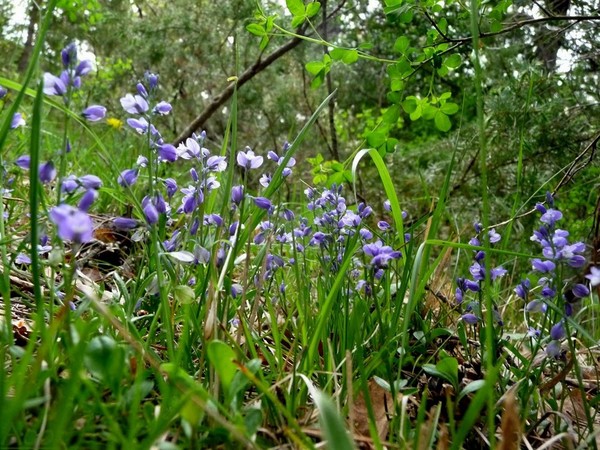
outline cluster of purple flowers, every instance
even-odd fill
[[[557,227],[557,223],[563,218],[562,212],[556,209],[552,195],[546,194],[546,206],[540,203],[536,204],[536,208],[541,214],[540,220],[542,224],[538,230],[534,231],[531,240],[541,246],[543,258],[532,259],[532,273],[537,279],[537,288],[533,289],[530,278],[523,279],[515,289],[516,295],[526,302],[525,309],[529,316],[540,313],[550,317],[549,321],[538,321],[551,324],[549,332],[550,341],[546,346],[546,354],[551,357],[558,357],[561,353],[561,341],[566,337],[565,328],[565,318],[573,316],[575,307],[581,299],[587,297],[590,292],[588,287],[582,283],[564,284],[562,278],[567,268],[580,269],[585,265],[586,259],[582,254],[585,250],[585,245],[581,242],[569,243],[569,231]],[[528,334],[531,338],[543,338],[543,331],[534,326],[530,326]]]
[[[483,284],[486,279],[485,252],[481,250],[475,250],[473,259],[474,260],[469,268],[471,278],[458,277],[455,295],[456,302],[460,305],[462,313],[461,318],[464,322],[469,324],[474,325],[482,320],[483,308],[481,301],[481,294],[483,290]],[[493,282],[507,274],[507,270],[500,266],[489,269],[489,279]],[[481,223],[474,223],[476,234],[468,243],[473,246],[480,246],[483,229]],[[494,229],[490,229],[487,233],[490,244],[495,244],[501,240],[500,234]],[[494,305],[493,315],[497,324],[501,326],[503,325],[500,315]]]
[[[93,63],[90,59],[79,60],[77,47],[75,43],[71,43],[61,51],[61,58],[63,67],[63,71],[57,76],[47,72],[44,75],[44,93],[53,96],[59,96],[63,97],[65,104],[69,103],[71,98],[70,94],[72,90],[78,90],[81,86],[81,78],[93,71]],[[91,122],[95,122],[103,119],[106,114],[106,107],[98,105],[91,105],[83,110],[82,114],[84,118]]]

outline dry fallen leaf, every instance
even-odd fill
[[[375,421],[375,425],[378,435],[381,440],[385,440],[388,433],[389,424],[388,413],[393,411],[393,403],[391,398],[391,394],[372,379],[367,382],[369,383],[367,387]],[[370,436],[369,427],[369,414],[366,401],[362,390],[356,400],[354,406],[354,427],[357,435],[368,437]]]
[[[520,419],[517,403],[513,392],[509,391],[504,400],[504,409],[501,422],[501,439],[497,450],[518,450],[521,438]]]

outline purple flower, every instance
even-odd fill
[[[536,300],[533,300],[526,305],[526,311],[531,313],[532,312],[544,312],[547,310],[547,306],[544,302]]]
[[[561,350],[560,343],[554,340],[547,345],[546,350],[545,350],[547,355],[552,358],[558,358],[561,354]]]
[[[98,192],[94,189],[88,189],[84,194],[81,199],[78,205],[79,209],[87,212],[93,203],[97,198],[98,196]]]
[[[237,283],[233,283],[231,287],[231,294],[234,299],[238,297],[243,291],[243,289],[241,285]]]
[[[137,83],[136,88],[138,94],[145,98],[149,97],[148,96],[148,93],[145,87],[142,83]]]
[[[150,199],[149,197],[145,197],[142,202],[142,206],[144,215],[148,224],[153,225],[158,222],[159,217],[159,213],[156,207]]]
[[[590,285],[593,287],[600,285],[600,268],[591,266],[593,267],[590,267],[590,273],[585,276],[590,282]]]
[[[61,191],[68,194],[72,193],[79,188],[80,185],[78,180],[77,179],[74,175],[70,175],[65,178],[64,178],[62,182]]]
[[[24,265],[28,265],[32,263],[31,258],[27,255],[23,253],[19,253],[16,257],[15,260],[15,264],[19,264],[19,265],[23,264]]]
[[[13,116],[10,127],[11,129],[15,129],[19,127],[23,127],[27,124],[26,123],[21,113],[17,112]]]
[[[206,167],[209,171],[216,172],[223,172],[227,167],[227,162],[225,157],[221,156],[210,156],[206,162]]]
[[[197,234],[200,224],[200,220],[196,217],[195,217],[190,227],[190,235],[194,236]]]
[[[387,231],[391,229],[391,227],[387,222],[382,220],[377,223],[378,228],[382,231]]]
[[[492,268],[490,272],[490,276],[491,280],[494,280],[507,274],[507,270],[500,266],[499,267],[493,268]]]
[[[583,298],[588,296],[590,293],[589,289],[584,285],[582,284],[575,284],[572,289],[572,292],[576,298]]]
[[[579,255],[576,255],[568,259],[568,265],[574,268],[580,268],[584,266],[586,262],[586,260],[583,256]]]
[[[93,68],[93,63],[89,60],[82,60],[77,66],[75,70],[75,76],[78,77],[84,76],[91,72]]]
[[[180,230],[175,230],[172,235],[171,239],[167,240],[166,239],[163,243],[166,251],[171,252],[176,250],[178,241],[179,231]]]
[[[469,270],[474,279],[477,280],[481,281],[485,279],[485,271],[483,266],[477,262],[475,262],[470,266]]]
[[[124,230],[128,230],[135,229],[138,225],[138,221],[134,219],[123,217],[118,217],[113,220],[113,222],[114,226],[118,229]]]
[[[264,197],[256,197],[253,199],[256,206],[260,208],[268,211],[272,208],[272,204],[270,200]]]
[[[48,183],[54,180],[57,174],[57,172],[52,161],[48,161],[48,162],[40,164],[38,171],[39,176],[41,183]]]
[[[529,279],[524,279],[526,280],[522,280],[520,284],[515,287],[514,291],[520,298],[524,300],[527,298],[531,284]]]
[[[92,105],[85,109],[82,113],[83,117],[87,120],[93,122],[101,120],[105,117],[107,111],[105,107],[98,105]]]
[[[383,204],[384,208],[384,210],[390,212],[391,210],[391,203],[389,199],[386,199]]]
[[[264,187],[268,187],[272,179],[271,175],[269,174],[262,174],[259,180],[260,185]]]
[[[167,196],[170,200],[176,192],[178,188],[177,184],[175,180],[171,178],[168,178],[164,180],[164,181],[166,188]]]
[[[7,94],[8,93],[7,89],[2,86],[0,86],[0,99],[4,98]]]
[[[28,155],[24,155],[20,156],[15,160],[15,164],[19,167],[23,169],[29,169],[30,165],[30,156]]]
[[[542,214],[546,213],[547,209],[546,208],[543,204],[538,202],[535,206],[535,209]]]
[[[44,86],[43,90],[45,94],[50,95],[54,95],[61,96],[66,94],[67,90],[67,85],[63,79],[55,76],[49,73],[44,73]]]
[[[77,48],[75,43],[69,43],[61,52],[61,58],[63,65],[65,69],[69,68],[72,65],[76,63],[77,59]]]
[[[488,233],[490,243],[495,243],[500,241],[501,240],[501,236],[492,228]]]
[[[541,333],[541,331],[532,327],[529,327],[528,330],[527,335],[528,337],[536,339],[540,337]]]
[[[547,273],[552,272],[554,271],[556,266],[554,262],[548,260],[544,261],[541,260],[536,258],[532,260],[532,266],[533,270],[543,273]]]
[[[154,114],[164,115],[168,115],[172,109],[172,106],[168,103],[164,101],[160,101],[153,109]]]
[[[125,94],[127,95],[119,100],[125,111],[131,114],[143,114],[149,110],[149,106],[145,98],[140,95]]]
[[[93,240],[93,222],[87,213],[67,204],[62,204],[51,209],[50,214],[50,219],[54,222],[58,229],[58,235],[61,239],[71,241],[77,243],[85,243]]]
[[[325,233],[321,232],[317,232],[316,231],[310,241],[310,245],[323,245],[327,239],[327,235]]]
[[[551,339],[558,341],[562,340],[565,336],[566,335],[563,322],[562,321],[552,326],[550,333]]]
[[[84,188],[89,189],[98,189],[102,186],[102,182],[100,178],[94,175],[90,174],[83,176],[79,178],[79,182]]]
[[[401,257],[401,253],[398,251],[394,251],[390,246],[386,246],[379,240],[374,243],[368,244],[363,245],[363,251],[366,255],[371,256],[371,265],[378,268],[384,268],[388,266],[389,261],[393,259],[397,259]]]
[[[158,153],[161,159],[167,161],[172,162],[176,161],[177,157],[177,153],[176,149],[173,145],[169,144],[163,144],[158,146]]]
[[[253,151],[248,147],[246,147],[245,151],[240,151],[237,155],[237,161],[238,165],[246,169],[255,169],[260,167],[263,163],[263,157],[255,155]]]
[[[362,239],[365,240],[371,240],[373,237],[373,233],[369,230],[365,228],[363,228],[359,230],[359,233]]]
[[[541,222],[546,224],[551,227],[559,220],[562,219],[563,216],[561,212],[557,210],[553,209],[549,209],[541,216],[540,220]]]
[[[138,168],[134,169],[127,169],[122,171],[118,178],[118,182],[121,186],[125,187],[134,185],[137,181],[138,175]]]
[[[159,77],[158,75],[150,72],[146,72],[145,74],[145,78],[151,90],[155,89],[158,85],[158,81]]]
[[[222,226],[224,222],[220,215],[216,214],[206,214],[204,218],[204,224],[209,225],[213,225],[218,227]]]
[[[145,134],[148,130],[148,124],[147,120],[142,117],[138,120],[139,119],[129,118],[127,120],[127,124],[132,128],[139,134]]]
[[[461,320],[468,324],[473,325],[477,323],[478,321],[479,320],[477,316],[471,313],[467,313],[461,316]]]

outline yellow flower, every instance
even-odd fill
[[[109,126],[117,130],[121,130],[123,127],[123,122],[119,119],[112,117],[106,119],[106,121]]]

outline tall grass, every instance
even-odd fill
[[[269,153],[264,148],[240,154],[237,90],[232,97],[228,125],[220,147],[216,148],[201,134],[177,149],[178,161],[158,156],[163,141],[150,131],[118,131],[86,123],[76,111],[83,105],[63,105],[44,96],[42,82],[34,90],[27,87],[39,77],[38,62],[54,2],[49,3],[28,72],[21,83],[1,78],[0,82],[19,92],[5,114],[0,131],[1,164],[15,172],[14,191],[0,206],[3,314],[1,350],[5,368],[0,372],[0,447],[77,448],[138,446],[142,448],[288,447],[353,449],[363,442],[378,448],[479,448],[512,438],[499,424],[506,395],[517,395],[525,439],[559,437],[576,444],[594,443],[593,428],[598,394],[589,394],[580,351],[596,342],[576,313],[565,316],[563,300],[557,297],[539,317],[528,311],[504,277],[486,269],[503,262],[540,257],[507,243],[508,232],[498,247],[490,230],[487,177],[481,179],[482,223],[469,243],[444,231],[449,191],[454,174],[455,152],[428,216],[415,218],[401,208],[400,186],[376,150],[357,148],[346,162],[355,178],[363,170],[380,178],[381,194],[361,205],[355,186],[315,186],[302,193],[302,175],[293,158],[304,149],[303,141],[335,93],[324,100],[291,143]],[[62,191],[61,181],[105,164],[99,198],[88,210],[81,206],[82,189],[71,194]],[[94,221],[96,240],[82,240],[79,233],[65,239],[54,213],[63,201]],[[56,181],[45,182],[38,177],[39,164],[49,158],[53,143],[73,134],[82,148],[62,157]],[[481,68],[475,63],[481,171],[486,174],[486,151]],[[151,112],[162,92],[145,77],[150,109],[132,117],[143,117],[160,130],[162,116]],[[108,137],[126,135],[125,145],[143,149],[144,164],[134,160],[135,154],[117,158]],[[9,129],[14,112],[32,107],[28,136]],[[19,138],[27,139],[30,159],[28,176],[11,165],[20,150]],[[586,426],[573,428],[562,408],[569,403],[583,406]],[[565,294],[575,288],[568,277],[578,272],[563,264],[553,286]],[[476,287],[455,293],[454,275],[471,271]],[[520,321],[523,316],[542,332],[536,340]],[[135,181],[117,181],[123,169],[137,169]],[[554,340],[566,346],[559,355],[544,353]],[[575,395],[568,380],[571,363],[580,388]],[[49,254],[38,249],[46,233],[53,247]],[[514,305],[504,323],[496,317],[506,304]],[[47,110],[65,118],[62,124],[48,122]],[[593,310],[599,301],[595,292],[585,300]],[[179,186],[172,194],[165,187],[172,176]],[[564,322],[564,336],[549,327]],[[16,256],[28,248],[30,263]],[[474,31],[477,25],[476,2],[472,2]],[[543,284],[532,288],[531,299],[542,290]],[[554,207],[550,198],[542,210]],[[513,213],[521,207],[515,199]]]

